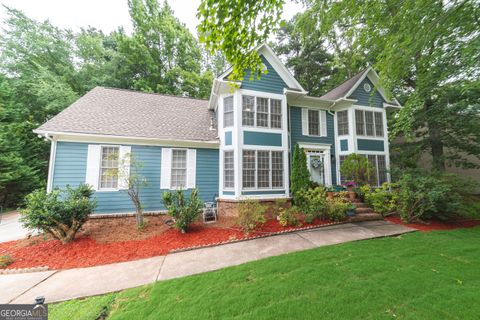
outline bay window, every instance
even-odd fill
[[[224,188],[234,188],[234,152],[232,151],[225,151],[224,154]]]
[[[233,126],[234,122],[234,115],[233,100],[233,96],[228,96],[230,97],[225,97],[223,101],[224,101],[223,105],[224,109],[223,122],[223,126],[224,128],[228,127]]]
[[[342,111],[337,112],[337,127],[338,135],[347,135],[349,134],[348,119],[348,111],[346,110]]]
[[[247,126],[254,126],[264,128],[271,128],[278,129],[282,128],[282,101],[278,99],[267,98],[263,97],[258,97],[243,95],[242,98],[242,125]]]
[[[378,112],[361,110],[355,110],[356,127],[356,131],[357,135],[376,137],[383,137],[384,135],[383,116],[382,112]]]

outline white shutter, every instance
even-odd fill
[[[86,174],[86,178],[85,183],[90,185],[94,190],[99,190],[99,178],[101,150],[101,145],[88,145],[87,162]]]
[[[191,189],[196,187],[196,150],[194,149],[188,149],[187,154],[187,189]]]
[[[326,137],[327,135],[327,126],[326,115],[326,111],[324,110],[320,110],[320,135]]]
[[[131,147],[129,146],[120,146],[119,151],[119,164],[118,185],[119,189],[128,189],[128,181],[127,179],[130,175],[130,167],[131,151]]]
[[[308,123],[308,109],[306,108],[302,108],[302,135],[306,136],[309,134]]]
[[[168,148],[162,148],[161,165],[161,177],[160,188],[163,189],[170,189],[171,183],[171,165],[172,153],[172,149]]]

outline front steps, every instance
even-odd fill
[[[374,210],[364,203],[359,199],[353,199],[355,200],[348,199],[348,201],[352,202],[356,207],[355,211],[355,215],[351,217],[349,217],[349,221],[352,222],[370,221],[377,220],[383,220],[383,216],[379,214],[374,212]]]

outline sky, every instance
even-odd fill
[[[82,27],[92,26],[102,30],[106,33],[116,30],[118,26],[123,26],[126,32],[130,34],[132,27],[128,11],[127,0],[0,0],[0,4],[8,6],[23,11],[28,17],[42,21],[48,19],[54,25],[63,28],[67,28],[77,31]],[[196,28],[198,21],[196,17],[196,11],[201,0],[170,0],[169,3],[175,12],[175,16],[188,27],[193,34],[197,35]],[[298,12],[302,10],[302,5],[291,1],[287,0],[282,18],[286,19],[290,19]],[[0,26],[6,18],[6,11],[4,7],[0,5]]]

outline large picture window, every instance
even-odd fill
[[[273,128],[277,129],[282,127],[282,105],[281,100],[262,97],[258,97],[243,95],[242,98],[242,125],[247,126],[253,126],[265,128]]]
[[[119,159],[119,147],[106,146],[101,148],[101,154],[100,177],[100,189],[114,189],[118,188]]]
[[[246,189],[250,188],[251,189],[256,188],[260,189],[283,188],[284,184],[283,181],[284,173],[283,158],[283,151],[267,151],[261,150],[257,151],[253,150],[243,150],[243,163],[242,174],[243,182],[242,186]]]
[[[388,181],[387,176],[386,159],[385,155],[366,155],[367,158],[369,162],[373,167],[374,169],[374,173],[370,182],[373,185],[380,186],[384,183]]]
[[[225,151],[224,154],[224,188],[234,188],[234,152],[232,151]]]
[[[224,98],[224,104],[223,102],[224,111],[223,122],[224,128],[227,127],[233,126],[234,122],[234,118],[233,101],[233,96],[229,96]]]
[[[186,186],[187,164],[187,150],[182,150],[172,149],[171,176],[171,188],[183,188]]]
[[[384,135],[383,116],[382,112],[378,112],[361,110],[355,110],[356,126],[356,131],[357,135],[376,137],[383,137]]]
[[[348,119],[348,111],[346,110],[342,111],[337,112],[337,121],[338,135],[347,135],[349,134]]]

